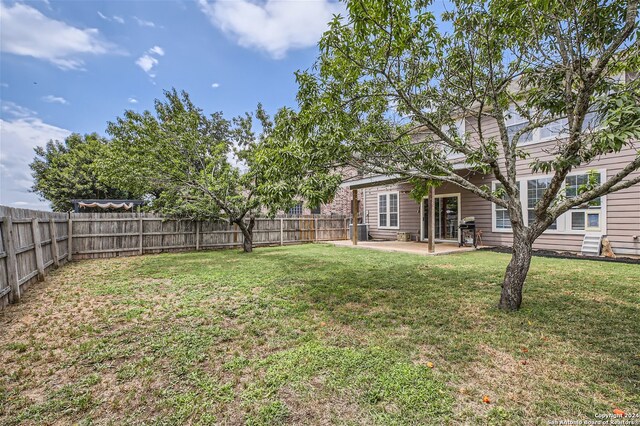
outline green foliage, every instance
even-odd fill
[[[640,68],[638,33],[638,0],[585,1],[457,0],[441,18],[451,30],[441,31],[430,1],[420,0],[347,0],[347,17],[335,16],[319,43],[320,53],[314,66],[297,74],[299,111],[285,113],[275,126],[285,129],[283,153],[296,155],[297,164],[320,175],[329,175],[334,168],[349,165],[367,174],[395,176],[418,185],[411,196],[418,198],[427,191],[424,181],[450,183],[508,210],[515,247],[529,247],[558,217],[574,207],[639,183],[640,153],[633,145],[640,137],[640,81],[631,79]],[[560,127],[546,141],[544,158],[532,158],[529,169],[552,175],[549,185],[535,207],[535,220],[526,221],[527,208],[519,201],[518,172],[529,155],[521,144],[532,132],[539,133],[550,126]],[[625,168],[579,196],[558,201],[568,173],[603,156],[617,153],[625,149],[633,154]],[[512,310],[519,308],[527,267],[506,273],[501,308]],[[504,194],[497,194],[470,178],[490,174],[504,187]],[[517,127],[507,126],[516,112],[522,119]],[[470,130],[463,133],[455,123],[462,118]],[[527,251],[519,250],[513,254],[530,260]]]
[[[333,167],[326,167],[318,162],[309,150],[312,142],[307,139],[304,131],[297,124],[297,113],[290,109],[284,107],[276,114],[274,126],[268,137],[263,140],[260,148],[256,153],[256,166],[260,168],[265,177],[264,183],[258,188],[271,212],[274,213],[277,207],[284,208],[292,206],[295,199],[302,198],[311,206],[317,206],[332,199],[342,180],[340,163],[333,163]],[[319,151],[323,148],[317,145],[318,155],[324,156],[326,152]]]
[[[418,178],[411,178],[409,181],[412,186],[411,192],[409,194],[410,197],[418,203],[421,203],[424,197],[428,196],[431,188],[436,188],[443,183],[438,181]]]
[[[274,126],[260,104],[254,115],[249,114],[229,120],[220,112],[207,115],[193,104],[186,92],[179,93],[174,89],[165,93],[165,100],[155,100],[155,113],[126,111],[124,115],[108,125],[108,133],[113,136],[112,149],[104,163],[103,171],[109,182],[120,187],[151,194],[151,209],[170,215],[199,219],[220,218],[238,224],[250,245],[254,217],[259,214],[267,204],[275,211],[283,203],[291,202],[290,194],[278,193],[278,183],[281,179],[277,169],[266,170],[260,160],[261,148]],[[262,132],[258,136],[253,130],[254,118],[258,119]],[[245,217],[250,219],[249,225],[245,224]]]
[[[229,158],[242,140],[241,129],[233,129],[231,121],[225,119],[220,112],[207,116],[191,102],[187,93],[178,94],[175,89],[165,93],[166,100],[155,100],[155,115],[149,111],[139,113],[129,110],[115,121],[108,124],[107,132],[113,137],[111,152],[103,164],[103,171],[108,180],[118,186],[152,194],[152,209],[171,215],[204,218],[230,217],[234,219],[241,215],[241,211],[257,207],[253,199],[245,200],[241,178],[242,174],[239,167],[231,163]]]
[[[109,150],[109,142],[95,133],[82,136],[78,134],[72,134],[66,138],[64,142],[56,141],[49,141],[45,147],[35,147],[36,156],[30,166],[34,180],[32,191],[50,202],[53,211],[68,211],[72,209],[71,199],[122,199],[135,198],[138,192],[119,189],[120,186],[108,184],[102,179],[98,164],[100,160],[106,156]]]
[[[561,214],[561,206],[546,214],[568,171],[600,156],[618,152],[640,137],[640,82],[619,79],[637,71],[640,64],[637,36],[637,4],[636,0],[593,3],[576,0],[565,2],[506,0],[481,1],[459,0],[442,17],[453,29],[447,32],[440,31],[430,3],[422,0],[360,0],[347,2],[347,17],[335,16],[319,44],[320,53],[313,69],[297,73],[299,112],[285,111],[276,122],[276,128],[283,128],[283,156],[317,174],[327,174],[338,165],[351,165],[366,173],[397,175],[410,179],[437,180],[455,184],[491,201],[503,203],[490,192],[456,172],[456,164],[464,160],[466,169],[496,176],[508,193],[515,194],[515,162],[529,155],[518,145],[523,135],[552,122],[565,123],[565,131],[556,138],[558,146],[550,160],[532,159],[532,170],[557,174],[537,216],[541,218]],[[505,130],[511,104],[529,124],[513,135]],[[457,131],[454,123],[465,116],[474,136]],[[585,195],[595,198],[610,189],[597,188]],[[486,129],[488,119],[496,120],[499,131]],[[549,223],[536,223],[539,232]],[[633,164],[640,168],[640,156]]]

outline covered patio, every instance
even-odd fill
[[[436,189],[432,186],[420,207],[424,209],[424,213],[428,219],[424,223],[424,234],[421,226],[420,233],[422,242],[385,240],[371,241],[359,241],[358,232],[351,232],[350,242],[344,241],[336,242],[336,245],[362,246],[364,248],[369,248],[386,251],[397,251],[421,254],[443,254],[461,251],[465,251],[465,247],[459,247],[453,240],[458,239],[457,234],[460,216],[460,196],[453,197],[455,202],[454,210],[458,210],[454,220],[454,235],[435,235],[436,222],[435,218],[439,207],[434,208],[436,200]],[[407,180],[397,175],[376,175],[365,177],[359,177],[342,182],[342,186],[348,188],[352,191],[352,224],[359,223],[360,216],[358,196],[358,190],[365,190],[376,187],[401,183]],[[437,198],[443,210],[442,216],[447,214],[448,205],[442,203],[443,198]],[[399,204],[395,206],[398,219],[400,218]],[[361,216],[365,224],[366,209]],[[400,230],[397,219],[395,229]],[[423,216],[422,209],[419,216]]]
[[[466,252],[476,250],[472,247],[460,247],[455,243],[436,243],[433,251],[429,250],[429,244],[424,242],[406,241],[358,241],[356,245],[350,240],[338,240],[336,241],[330,241],[327,243],[337,246],[392,252],[399,252],[424,255],[441,255],[455,253]]]

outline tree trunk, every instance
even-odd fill
[[[527,237],[522,231],[516,231],[514,228],[513,245],[513,252],[511,260],[507,267],[502,287],[500,302],[499,307],[506,311],[514,311],[519,309],[522,301],[522,292],[525,280],[529,270],[532,254],[532,244]]]
[[[243,251],[246,253],[251,253],[253,248],[253,230],[255,223],[255,218],[251,217],[247,226],[242,220],[236,222],[241,231],[243,235]]]

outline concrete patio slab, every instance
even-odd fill
[[[354,246],[350,240],[327,241],[327,243],[336,246],[376,250],[390,252],[399,252],[424,255],[440,255],[472,251],[477,250],[472,247],[458,247],[458,244],[452,243],[435,243],[435,253],[428,253],[428,244],[425,242],[380,241],[360,241]]]

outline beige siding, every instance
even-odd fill
[[[606,220],[606,233],[616,253],[640,255],[640,184],[608,196],[604,201],[604,209]],[[400,231],[411,232],[414,239],[420,234],[420,205],[408,197],[409,184],[399,184],[378,188],[370,188],[365,191],[368,216],[367,220],[372,238],[394,239],[398,230],[378,230],[377,225],[377,193],[395,190],[400,190]],[[482,231],[482,240],[486,246],[511,245],[512,234],[508,232],[492,232],[492,208],[491,203],[453,185],[447,184],[436,189],[436,194],[461,193],[461,217],[474,216],[478,230]],[[580,251],[583,235],[548,231],[536,241],[535,248],[565,251]],[[600,158],[587,165],[582,166],[574,171],[587,171],[593,169],[605,169],[607,178],[613,176],[638,155],[636,149],[628,148],[621,152]],[[534,158],[547,159],[553,156],[549,153],[554,147],[554,142],[545,142],[522,146],[529,154],[529,158],[517,161],[517,174],[524,179],[531,176],[530,165]],[[495,179],[491,176],[482,176],[469,174],[465,176],[477,185],[485,184],[490,185]],[[489,120],[484,120],[482,129],[486,138],[497,135],[497,126]],[[476,129],[469,120],[466,125],[467,132],[473,133]],[[639,171],[629,177],[638,176]]]
[[[365,190],[366,203],[365,212],[365,222],[368,224],[370,236],[375,239],[396,239],[397,232],[411,232],[413,241],[419,236],[420,228],[420,205],[408,196],[411,189],[411,185],[404,183],[402,184],[390,185],[372,188]],[[378,229],[378,194],[385,192],[392,192],[396,190],[399,194],[399,229]]]

